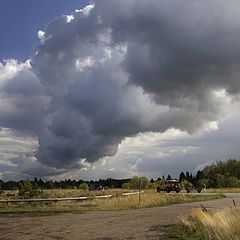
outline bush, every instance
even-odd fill
[[[192,183],[186,180],[183,180],[181,183],[182,187],[186,189],[186,191],[191,191],[194,187]]]
[[[131,189],[131,185],[129,181],[128,183],[124,183],[122,184],[122,188],[125,189],[130,190]]]
[[[88,185],[85,183],[83,183],[79,185],[79,189],[84,191],[88,191],[89,189]]]
[[[155,182],[149,182],[147,186],[148,189],[156,189],[159,184],[159,182],[157,181]]]

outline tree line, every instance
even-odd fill
[[[225,161],[221,160],[206,166],[205,166],[203,170],[199,170],[195,176],[192,175],[192,173],[186,172],[187,173],[181,172],[179,176],[179,181],[186,181],[196,187],[201,187],[201,188],[205,187],[210,188],[236,188],[240,187],[240,160],[232,159],[227,160],[229,161]]]
[[[163,176],[156,179],[151,178],[150,182],[145,176],[140,177],[136,176],[131,179],[116,179],[110,178],[104,179],[100,179],[96,181],[72,180],[70,179],[58,181],[49,180],[43,181],[40,177],[40,179],[35,178],[32,180],[8,181],[4,182],[3,180],[0,180],[0,190],[18,190],[23,188],[23,186],[31,186],[32,189],[69,189],[88,188],[89,190],[93,190],[101,188],[123,188],[127,189],[150,188],[154,189],[159,183],[163,181],[172,179],[170,173],[166,178]],[[227,160],[229,161],[218,161],[215,163],[206,166],[203,170],[199,170],[195,176],[191,173],[182,171],[179,176],[178,180],[189,187],[201,188],[205,187],[210,188],[223,188],[240,187],[240,160],[232,159]]]
[[[207,166],[202,170],[197,172],[196,178],[199,183],[203,185],[203,184],[207,186],[205,187],[212,188],[227,188],[240,187],[240,160],[232,159],[227,160],[229,161],[223,161],[221,160]]]
[[[57,181],[49,180],[43,181],[45,180],[39,179],[35,177],[33,180],[29,180],[11,181],[6,181],[0,180],[0,190],[17,190],[27,181],[31,184],[33,188],[40,189],[78,189],[80,185],[84,183],[88,185],[90,187],[96,188],[96,189],[100,186],[102,186],[106,188],[122,188],[123,184],[130,181],[130,179],[116,179],[110,178],[104,179],[100,179],[97,181],[92,181],[94,180],[89,181],[79,180],[73,180],[69,179]]]

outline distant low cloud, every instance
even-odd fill
[[[170,129],[176,129],[191,134],[207,126],[211,129],[217,129],[217,121],[229,112],[233,100],[237,105],[240,89],[240,52],[238,51],[240,39],[240,30],[239,26],[240,16],[238,1],[227,2],[222,0],[201,1],[133,0],[99,0],[92,5],[68,15],[57,18],[48,24],[45,29],[38,32],[40,40],[37,53],[26,63],[19,63],[14,60],[8,60],[0,65],[0,127],[13,129],[36,136],[39,144],[36,155],[39,162],[45,166],[51,166],[56,169],[70,169],[82,167],[83,161],[94,162],[107,156],[117,155],[119,145],[127,138],[149,132],[162,133]],[[130,163],[129,168],[136,169],[141,162]]]

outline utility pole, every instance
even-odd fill
[[[141,192],[142,182],[144,181],[140,180],[139,181],[139,206],[141,202]]]

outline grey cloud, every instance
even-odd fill
[[[0,173],[1,177],[5,180],[12,180],[14,179],[18,180],[21,178],[47,177],[55,176],[60,174],[66,171],[65,169],[57,169],[53,167],[48,166],[41,163],[34,157],[34,152],[38,146],[36,138],[28,135],[23,134],[21,131],[12,130],[10,129],[2,128],[0,132]]]
[[[23,69],[16,69],[17,73],[14,77],[4,81],[0,87],[0,121],[1,127],[6,127],[36,135],[42,124],[42,116],[44,108],[48,102],[48,98],[44,92],[44,90],[40,82],[34,73],[30,69],[27,68]],[[5,65],[6,69],[8,67]]]
[[[234,10],[239,8],[239,1],[234,1],[229,4],[224,1],[208,1],[208,3],[196,1],[161,1],[153,0],[151,1],[125,1],[109,3],[113,1],[99,1],[96,5],[96,14],[102,13],[104,22],[112,31],[112,39],[115,44],[121,42],[127,43],[128,51],[125,59],[123,63],[125,68],[130,75],[130,81],[135,84],[142,86],[144,90],[150,93],[156,94],[155,99],[160,99],[160,103],[170,104],[179,107],[177,99],[182,98],[200,100],[208,95],[202,95],[206,91],[218,88],[225,88],[232,93],[239,93],[239,57],[238,44],[240,37],[240,31],[238,21],[240,17],[239,12]],[[116,14],[107,14],[107,11],[114,12]]]
[[[72,21],[68,21],[66,16],[58,17],[46,26],[45,33],[37,52],[32,58],[28,73],[21,72],[18,76],[21,82],[16,78],[9,80],[6,86],[1,89],[1,96],[8,104],[8,111],[0,104],[0,126],[32,131],[38,136],[39,146],[36,156],[43,164],[61,168],[73,168],[78,166],[81,159],[93,162],[106,156],[114,156],[117,152],[118,146],[126,137],[130,137],[142,132],[163,132],[170,128],[176,128],[193,133],[209,121],[217,120],[224,113],[227,103],[224,97],[219,97],[213,92],[224,89],[231,100],[239,93],[240,87],[239,80],[240,54],[238,47],[240,36],[239,19],[240,21],[239,1],[226,2],[213,0],[208,2],[192,1],[124,0],[120,1],[99,0],[88,14],[81,12],[74,12]]]

